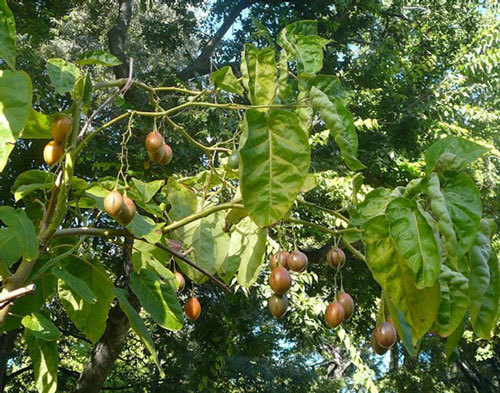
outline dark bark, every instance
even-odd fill
[[[77,382],[74,393],[96,393],[101,391],[105,381],[111,371],[113,366],[124,346],[130,327],[128,318],[118,305],[120,304],[115,304],[110,311],[107,322],[105,331],[103,335],[95,346],[87,363]],[[133,239],[126,239],[126,250],[124,260],[124,274],[121,279],[123,285],[127,288],[129,275],[133,269],[131,258],[131,251]],[[131,294],[128,299],[134,308],[139,309],[140,305],[136,296]]]
[[[117,0],[118,6],[118,14],[115,25],[110,30],[108,33],[108,45],[111,53],[117,57],[122,63],[121,65],[113,67],[114,74],[117,79],[128,77],[129,69],[129,65],[128,60],[125,54],[125,44],[132,14],[132,0]]]
[[[7,364],[9,357],[11,351],[15,343],[17,336],[21,329],[16,329],[11,331],[4,334],[0,335],[0,392],[4,392],[8,378],[6,373],[7,369]]]
[[[397,343],[391,347],[390,352],[390,369],[391,371],[396,370],[399,366],[399,348]]]

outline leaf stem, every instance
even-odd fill
[[[349,222],[349,219],[337,211],[323,207],[314,203],[305,200],[300,198],[297,198],[297,202],[310,207],[323,211],[336,217],[346,222]]]

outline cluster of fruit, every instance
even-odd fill
[[[388,320],[382,323],[377,326],[372,334],[371,339],[371,345],[375,353],[379,355],[383,355],[393,346],[396,341],[397,337],[397,331],[389,317]]]
[[[300,273],[306,269],[308,264],[308,259],[306,255],[299,250],[295,250],[291,254],[286,251],[281,251],[273,255],[270,260],[270,264],[272,271],[269,279],[269,283],[274,292],[268,303],[270,311],[275,318],[281,318],[285,313],[288,308],[288,300],[285,294],[291,286],[292,280],[289,270]]]
[[[169,164],[172,159],[172,151],[169,145],[165,143],[163,138],[161,134],[156,131],[152,131],[147,135],[146,140],[146,148],[149,159],[153,162],[166,165]]]
[[[51,132],[53,139],[52,141],[48,142],[44,148],[43,154],[44,160],[49,166],[56,164],[61,159],[64,154],[64,143],[67,137],[71,134],[72,128],[72,119],[67,117],[60,117],[54,121],[51,125]]]
[[[104,207],[106,212],[124,226],[129,224],[132,220],[136,212],[136,208],[135,204],[132,199],[126,196],[122,196],[121,193],[115,190],[107,194],[104,200]]]
[[[186,315],[191,321],[195,321],[200,316],[201,312],[201,305],[199,301],[196,297],[192,296],[185,302],[184,310]],[[186,282],[184,277],[181,273],[176,271],[174,274],[178,284],[178,292],[182,292],[185,287]]]
[[[329,304],[325,312],[326,323],[331,327],[335,328],[341,324],[345,320],[350,318],[354,312],[354,302],[351,296],[346,292],[342,290],[336,296],[336,300]],[[346,259],[344,252],[340,248],[334,247],[327,252],[327,261],[331,267],[337,270],[341,269],[344,266]]]

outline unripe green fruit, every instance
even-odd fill
[[[286,312],[288,308],[288,300],[286,295],[273,294],[269,299],[268,303],[269,309],[273,316],[277,318],[281,318]]]
[[[290,289],[292,281],[291,277],[288,271],[280,266],[273,269],[269,279],[269,283],[274,292],[280,295],[284,294]]]
[[[115,190],[107,194],[107,195],[104,199],[104,207],[106,212],[111,216],[117,216],[122,212],[124,204],[124,200],[122,196],[119,192]]]
[[[228,165],[230,168],[235,170],[238,169],[239,165],[239,161],[238,154],[237,152],[234,152],[229,156],[228,161]]]

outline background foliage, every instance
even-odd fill
[[[498,7],[497,2],[447,1],[345,1],[249,2],[206,63],[213,70],[230,63],[237,70],[243,42],[268,45],[269,34],[274,39],[285,25],[300,19],[318,19],[320,35],[331,41],[326,45],[324,72],[338,75],[349,93],[342,97],[353,114],[359,137],[358,156],[365,165],[362,195],[379,186],[394,188],[420,176],[426,171],[423,153],[435,139],[448,135],[464,137],[493,147],[466,172],[478,183],[485,214],[500,223],[499,176],[499,50]],[[442,339],[427,336],[416,359],[408,355],[400,343],[382,359],[373,356],[368,341],[378,307],[380,291],[366,265],[349,256],[343,283],[356,300],[357,312],[341,331],[328,329],[318,315],[332,296],[333,272],[328,270],[323,260],[329,237],[313,229],[296,226],[298,243],[315,261],[292,288],[292,310],[279,322],[271,318],[264,303],[269,294],[266,268],[258,278],[258,288],[244,295],[226,296],[208,282],[198,291],[204,310],[199,320],[177,332],[167,332],[147,321],[160,358],[164,360],[165,378],[161,378],[140,342],[132,335],[105,385],[132,392],[177,391],[243,391],[247,392],[300,391],[331,391],[342,387],[354,391],[372,380],[379,391],[498,391],[500,360],[499,326],[491,342],[480,340],[468,332],[460,344],[460,357],[448,366],[444,358]],[[66,2],[8,2],[15,16],[18,35],[18,67],[33,76],[35,107],[48,114],[68,107],[69,96],[54,96],[43,59],[59,56],[72,61],[85,49],[108,50],[106,34],[115,23],[117,8],[114,2],[93,0]],[[238,3],[233,1],[193,2],[135,1],[127,39],[126,54],[134,59],[135,78],[152,85],[167,85],[185,81],[186,66],[197,63],[193,56],[202,52],[222,21],[227,20]],[[351,202],[352,172],[346,167],[334,143],[315,123],[310,137],[313,151],[310,172],[319,172],[318,186],[307,194],[309,200],[336,210]],[[162,180],[177,172],[189,177],[207,168],[202,154],[177,133],[168,133],[168,142],[176,153],[171,166],[148,168],[142,142],[152,123],[137,124],[129,150],[130,174],[145,181]],[[54,304],[59,330],[63,331],[59,390],[69,392],[92,347],[88,339],[79,334],[63,311]],[[85,179],[115,175],[119,165],[116,157],[123,125],[95,138],[80,158],[79,175]],[[0,177],[0,204],[12,206],[16,204],[11,188],[19,174],[29,169],[46,169],[42,159],[43,140],[19,141]],[[183,112],[175,119],[204,142],[227,139],[237,127],[236,120],[211,109]],[[17,341],[7,366],[6,391],[35,391],[31,371],[20,372],[29,364],[24,339]],[[119,263],[120,249],[95,239],[92,258],[113,270]],[[339,224],[319,211],[300,206],[301,219]],[[91,71],[96,82],[115,78],[110,69],[99,66]],[[123,99],[98,121],[110,118],[131,105]],[[207,86],[207,76],[201,72],[188,82],[193,89]],[[285,240],[293,247],[292,233],[285,233]],[[140,96],[133,101],[138,108],[145,104]],[[492,244],[498,253],[499,241],[496,236]]]

